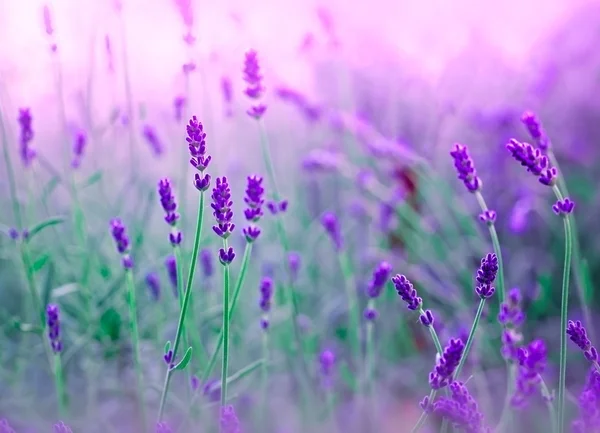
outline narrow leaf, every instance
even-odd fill
[[[27,240],[31,241],[34,236],[38,234],[43,230],[49,227],[57,225],[62,223],[66,220],[62,217],[54,217],[46,220],[34,226],[29,232]]]
[[[238,381],[244,378],[262,366],[266,362],[264,358],[262,358],[250,364],[227,378],[227,384],[229,385]],[[213,385],[212,389],[217,390],[221,388],[220,382]]]
[[[48,262],[50,258],[50,254],[46,253],[39,257],[33,262],[32,267],[33,272],[37,272],[41,270]]]
[[[592,283],[590,275],[588,262],[584,259],[585,260],[581,260],[580,267],[580,271],[582,276],[583,294],[583,300],[586,305],[591,305],[593,298],[593,294]]]
[[[60,180],[58,176],[53,176],[50,180],[44,187],[42,191],[41,198],[42,202],[47,202],[48,199],[59,183]]]
[[[164,350],[164,354],[167,354],[169,351],[171,347],[171,343],[170,340],[168,340],[165,345]]]
[[[80,188],[83,189],[93,185],[99,182],[103,177],[103,173],[100,169],[91,175],[84,181],[80,184]]]
[[[58,298],[75,292],[78,291],[78,285],[75,283],[69,283],[64,285],[63,285],[56,288],[52,290],[52,297],[54,298]]]
[[[175,370],[184,370],[188,365],[191,359],[192,355],[192,347],[188,347],[183,357],[179,363],[172,368]]]

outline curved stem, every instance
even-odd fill
[[[351,262],[347,252],[341,251],[338,255],[344,281],[344,285],[346,292],[348,307],[349,322],[348,326],[350,347],[356,361],[359,362],[360,348],[360,313],[358,309],[358,301]]]
[[[244,252],[239,276],[237,280],[232,299],[231,304],[229,307],[229,319],[231,322],[243,284],[248,267],[250,256],[251,258],[252,243],[247,243]],[[199,383],[205,384],[213,370],[216,364],[217,357],[220,352],[223,343],[224,331],[222,328],[217,340],[217,344],[213,350],[213,351],[201,378]],[[192,399],[192,404],[194,403],[194,399]]]
[[[143,385],[142,368],[140,358],[139,335],[137,321],[137,311],[134,280],[132,270],[128,269],[126,272],[126,278],[128,294],[128,302],[130,327],[133,349],[134,365],[136,376],[138,400],[139,408],[143,431],[147,431],[146,424],[147,420],[146,417],[144,400]]]
[[[560,331],[560,352],[559,375],[558,400],[558,432],[564,433],[565,409],[565,397],[566,375],[567,353],[567,338],[566,331],[567,327],[568,309],[569,285],[571,264],[572,248],[572,230],[569,216],[563,216],[564,229],[565,233],[565,253],[563,269],[561,304]],[[557,186],[553,186],[553,190],[558,200],[564,199],[561,192]]]
[[[458,366],[454,374],[454,378],[456,379],[460,376],[461,371],[464,366],[475,337],[476,332],[483,310],[485,303],[485,299],[481,299],[479,303],[477,311],[470,331],[467,340],[463,354],[461,358]]]
[[[230,273],[229,264],[224,264],[223,303],[223,321],[222,325],[223,335],[222,363],[221,378],[221,407],[225,406],[227,399],[227,382],[228,368],[229,346],[229,327],[230,323],[229,310],[229,297]],[[228,243],[225,238],[223,241],[223,247],[227,252]]]
[[[183,332],[185,319],[191,295],[191,291],[198,257],[200,241],[202,231],[204,208],[205,194],[202,190],[200,193],[200,202],[198,207],[197,222],[191,261],[184,295],[175,338],[173,345],[173,352],[172,359],[175,359]],[[169,366],[167,368],[159,407],[158,418],[158,422],[162,421],[166,399],[170,382],[172,370]]]
[[[268,371],[268,367],[270,354],[269,347],[269,338],[268,331],[266,328],[263,332],[262,341],[263,360],[262,369],[262,386],[263,398],[261,414],[260,413],[261,421],[261,428],[266,429],[268,428],[267,418],[268,416]]]

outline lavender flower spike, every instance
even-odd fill
[[[570,320],[567,327],[566,332],[572,342],[578,346],[582,351],[587,359],[591,362],[596,364],[598,362],[599,358],[597,349],[593,346],[587,335],[587,333],[584,327],[580,321],[574,322]]]
[[[578,399],[579,407],[579,418],[573,422],[572,429],[573,433],[586,433],[595,432],[600,429],[600,409],[598,404],[600,400],[600,374],[596,369],[592,369],[589,373],[586,385],[583,390]]]
[[[530,111],[525,111],[521,117],[521,121],[524,125],[528,131],[531,137],[539,148],[540,150],[544,152],[548,150],[550,146],[550,142],[548,137],[539,120],[535,114]]]
[[[59,423],[55,424],[53,429],[53,433],[73,433],[70,427],[65,424],[64,422],[60,421]]]
[[[392,281],[398,294],[401,298],[407,305],[408,309],[415,311],[419,310],[422,305],[422,298],[419,297],[411,282],[404,275],[398,274],[392,278]]]
[[[211,178],[209,174],[204,174],[204,172],[210,163],[211,159],[211,155],[207,155],[205,142],[206,136],[204,132],[202,123],[197,120],[196,116],[192,116],[186,128],[187,132],[186,142],[187,141],[191,157],[190,164],[200,172],[195,174],[194,185],[200,191],[206,191],[210,186],[210,182]]]
[[[245,202],[248,207],[245,209],[244,214],[246,219],[250,224],[242,230],[246,239],[249,243],[253,242],[257,239],[261,232],[259,227],[254,223],[258,222],[263,215],[262,207],[264,203],[264,193],[265,191],[262,185],[263,178],[259,176],[253,175],[247,177],[247,184],[246,195],[244,199]]]
[[[489,428],[485,427],[483,414],[480,411],[477,404],[467,389],[464,383],[457,381],[450,384],[450,388],[451,394],[450,398],[446,397],[442,397],[433,404],[433,412],[450,421],[457,429],[466,433],[487,433],[491,431]]]
[[[60,336],[60,310],[57,304],[49,304],[46,309],[47,320],[48,336],[50,343],[52,349],[55,354],[59,354],[63,349],[62,342]]]
[[[171,232],[169,235],[170,243],[174,246],[181,244],[182,240],[182,233],[175,228],[180,216],[177,212],[177,204],[175,200],[171,183],[169,179],[165,178],[159,181],[158,185],[158,189],[160,200],[162,207],[165,212],[165,222],[171,226]]]
[[[129,248],[130,242],[126,232],[126,229],[121,220],[115,217],[110,223],[112,236],[116,244],[117,250],[122,257],[122,262],[125,269],[129,269],[133,268],[133,261],[129,254]]]
[[[494,295],[495,289],[492,285],[496,278],[498,270],[498,260],[496,255],[492,253],[488,253],[481,261],[481,265],[477,272],[476,278],[478,285],[476,288],[476,292],[481,299],[486,299]]]
[[[526,347],[519,348],[517,357],[519,364],[519,368],[516,380],[516,387],[515,392],[511,399],[511,403],[514,407],[523,408],[526,404],[528,399],[537,389],[541,381],[541,376],[546,368],[547,360],[547,350],[543,340],[534,340]]]
[[[235,226],[232,222],[233,216],[233,212],[231,208],[233,204],[231,197],[231,191],[226,177],[216,178],[216,185],[213,189],[211,206],[213,210],[213,216],[215,217],[217,224],[213,226],[213,230],[220,238],[227,239],[235,228]]]
[[[463,354],[465,346],[461,339],[452,339],[445,348],[441,358],[438,354],[438,359],[434,370],[430,373],[429,380],[430,385],[433,390],[437,390],[442,388],[453,382],[453,376],[459,364]]]
[[[220,425],[222,433],[241,433],[241,429],[239,420],[236,415],[234,408],[230,404],[221,408],[221,412]]]
[[[75,135],[73,146],[73,158],[71,163],[71,167],[75,169],[80,167],[84,152],[87,142],[87,137],[84,131],[80,130]]]
[[[19,109],[19,115],[18,120],[20,127],[20,155],[24,166],[29,167],[36,155],[36,151],[30,148],[30,142],[33,140],[34,134],[32,127],[32,117],[29,108]]]
[[[330,237],[333,242],[335,247],[338,252],[343,248],[343,240],[340,225],[337,216],[331,212],[327,212],[321,217],[321,222],[325,230]]]
[[[468,191],[473,193],[481,189],[482,183],[476,172],[473,160],[469,155],[467,146],[456,143],[450,154],[454,160],[454,164],[458,174],[458,178],[463,181],[464,184]]]
[[[250,50],[245,54],[244,71],[244,80],[247,84],[245,93],[250,99],[257,100],[261,99],[265,89],[262,82],[263,78],[260,72],[260,67],[258,61],[258,53],[254,50]],[[266,105],[258,103],[250,107],[250,108],[247,112],[248,115],[256,119],[260,119],[266,111]]]
[[[515,160],[516,160],[531,173],[537,177],[540,183],[547,186],[553,186],[556,182],[556,178],[558,174],[556,167],[551,167],[548,157],[543,154],[541,150],[527,143],[522,143],[515,139],[511,139],[506,147],[512,155]]]
[[[269,323],[268,314],[270,311],[273,292],[273,281],[270,277],[265,277],[261,280],[260,287],[260,295],[259,306],[263,312],[263,316],[261,320],[261,327],[264,331],[269,327]]]

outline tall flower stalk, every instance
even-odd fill
[[[212,229],[216,235],[222,238],[223,246],[219,251],[219,260],[223,268],[223,309],[222,320],[223,340],[222,359],[221,382],[221,407],[224,408],[227,400],[227,382],[229,355],[229,338],[230,320],[229,315],[230,293],[230,266],[235,256],[233,248],[228,245],[228,239],[235,227],[232,221],[233,217],[231,192],[228,181],[226,177],[216,178],[216,183],[211,196],[212,201],[211,205],[216,222]]]
[[[194,115],[186,127],[187,133],[186,139],[191,156],[190,163],[197,171],[194,177],[194,186],[200,192],[200,197],[197,215],[196,229],[195,233],[191,259],[188,276],[181,306],[179,318],[171,355],[175,361],[182,336],[187,312],[190,302],[195,271],[198,257],[203,224],[205,193],[210,186],[211,176],[205,172],[211,160],[211,156],[207,155],[205,142],[206,136],[204,132],[203,126]],[[166,372],[159,407],[157,423],[162,421],[167,396],[172,373],[175,370],[169,365]]]
[[[111,233],[116,245],[117,250],[121,257],[122,265],[125,270],[126,276],[127,297],[129,314],[129,322],[133,348],[134,367],[136,376],[137,394],[139,413],[141,419],[143,431],[146,431],[146,417],[143,387],[143,375],[140,354],[138,325],[137,320],[137,309],[135,287],[133,272],[134,262],[129,253],[130,243],[125,227],[120,219],[115,218],[110,223]]]
[[[570,215],[575,207],[574,201],[564,196],[557,185],[558,171],[552,164],[541,148],[537,148],[530,144],[521,142],[512,138],[507,144],[506,147],[516,161],[530,173],[535,176],[542,185],[551,187],[557,199],[556,203],[552,210],[563,218],[565,238],[565,250],[562,285],[560,328],[561,326],[558,398],[558,428],[560,433],[564,433],[565,423],[565,397],[567,350],[567,337],[566,333],[568,317],[568,304],[573,238]]]

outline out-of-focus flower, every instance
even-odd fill
[[[179,122],[183,119],[184,110],[187,102],[185,97],[181,96],[176,96],[174,99],[173,103],[174,111],[174,116],[176,121]]]
[[[338,218],[334,213],[330,212],[326,212],[321,218],[321,223],[326,232],[329,236],[335,248],[338,252],[342,250],[343,246],[343,240],[342,236],[341,229]]]
[[[158,301],[160,298],[160,280],[158,274],[151,272],[146,275],[145,280],[146,284],[148,288],[152,298],[154,301]]]
[[[247,85],[245,93],[248,97],[256,101],[260,100],[264,94],[265,88],[263,84],[263,77],[261,74],[258,59],[258,54],[255,50],[251,50],[245,53],[244,72],[244,80]],[[266,111],[266,105],[258,103],[253,104],[247,112],[252,117],[259,119]]]
[[[53,426],[53,433],[73,433],[70,427],[65,424],[65,423],[61,421]]]
[[[527,403],[528,399],[538,388],[541,381],[541,376],[546,368],[547,360],[547,352],[545,344],[542,340],[534,340],[528,346],[519,348],[517,358],[518,356],[519,367],[516,382],[516,388],[514,394],[511,398],[511,403],[514,407],[523,408]]]
[[[241,429],[239,419],[238,419],[234,409],[232,405],[227,405],[221,408],[221,413],[220,424],[222,433],[241,433]]]
[[[263,312],[263,316],[261,320],[261,328],[265,330],[269,327],[269,321],[268,314],[270,311],[274,285],[273,280],[269,277],[263,277],[260,283],[260,293],[259,306]]]
[[[163,154],[164,150],[163,144],[159,138],[154,127],[145,124],[142,130],[142,135],[149,145],[152,151],[155,156],[159,156]]]
[[[129,238],[126,232],[126,228],[120,219],[116,218],[110,221],[111,233],[116,245],[117,250],[122,257],[122,264],[125,269],[129,269],[133,268],[133,260],[129,254],[129,247],[130,243]]]
[[[453,382],[453,376],[464,352],[465,346],[461,339],[451,339],[443,352],[442,356],[438,356],[436,366],[429,376],[429,383],[432,389],[436,390],[444,387]]]
[[[451,397],[440,397],[433,405],[433,412],[448,420],[458,429],[467,433],[487,433],[492,431],[484,425],[484,416],[479,409],[478,405],[474,399],[470,394],[464,383],[457,381],[450,384]]]
[[[173,246],[180,245],[182,241],[182,234],[176,227],[179,216],[177,212],[177,205],[170,180],[166,178],[159,180],[158,189],[161,205],[165,213],[165,221],[171,228],[171,232],[169,236],[170,241]]]
[[[459,178],[464,184],[468,191],[473,192],[480,190],[482,186],[482,183],[476,172],[473,160],[469,155],[467,146],[456,143],[450,154],[454,160],[454,164]]]
[[[53,352],[57,354],[61,352],[63,347],[62,342],[60,336],[60,310],[57,304],[49,304],[46,309],[48,336],[50,343]]]
[[[535,114],[530,111],[525,111],[521,117],[521,121],[524,125],[537,146],[543,152],[547,151],[551,144],[549,139],[539,120]]]
[[[83,130],[79,130],[75,135],[73,145],[73,158],[71,164],[71,168],[78,168],[81,164],[81,163],[87,142],[87,136]]]
[[[205,277],[208,278],[212,276],[214,272],[213,262],[212,255],[209,249],[204,249],[200,251],[199,258],[202,269]]]
[[[174,296],[177,298],[179,294],[177,289],[178,279],[177,264],[175,256],[169,254],[165,260],[165,266],[169,280],[170,281]]]
[[[579,417],[573,423],[572,428],[573,433],[590,433],[600,431],[600,373],[593,366],[588,374],[588,378],[584,388],[578,399],[579,407]]]
[[[232,109],[233,95],[233,87],[232,82],[230,78],[222,75],[220,85],[221,83],[221,91],[225,107],[225,113],[226,117],[231,117],[233,113]]]
[[[35,150],[31,149],[30,142],[33,140],[34,134],[32,127],[32,117],[29,108],[20,108],[18,120],[20,127],[20,156],[24,166],[29,167],[36,155]]]

